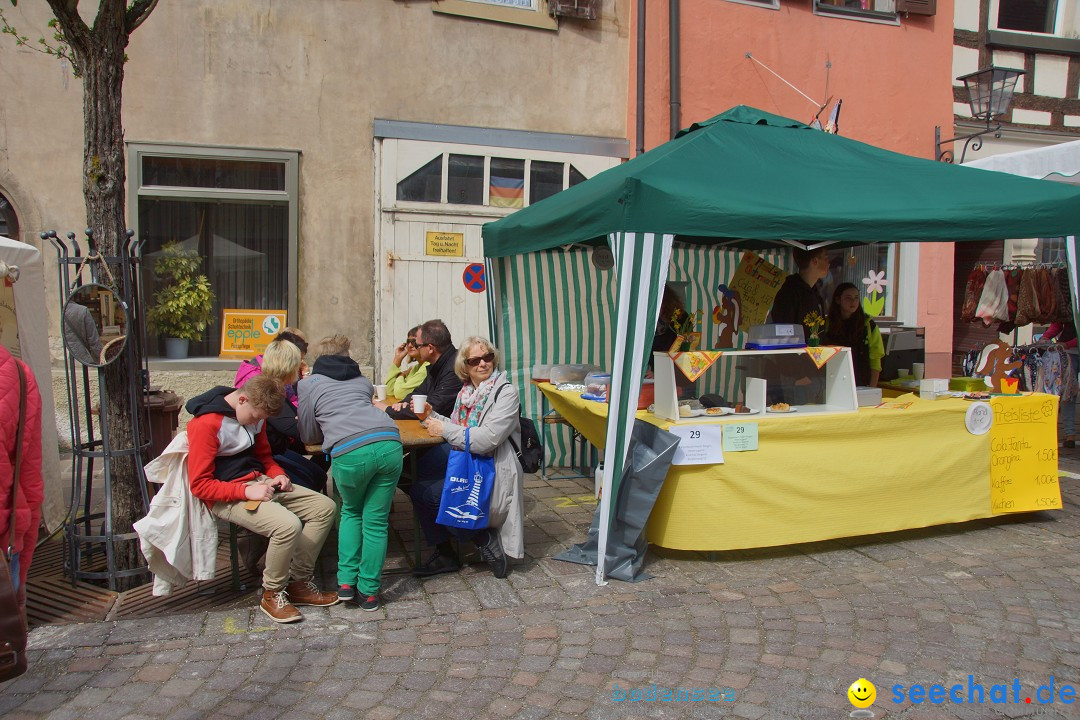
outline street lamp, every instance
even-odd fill
[[[994,118],[1007,113],[1012,101],[1017,79],[1026,72],[1018,69],[990,67],[956,78],[964,82],[969,94],[969,102],[972,118],[986,123],[986,128],[977,132],[944,140],[940,139],[941,131],[940,126],[935,126],[935,151],[937,160],[952,163],[955,155],[952,149],[941,150],[942,146],[960,140],[965,140],[960,162],[963,163],[969,145],[977,152],[982,146],[981,136],[991,133],[1000,138],[1001,123],[991,126]]]

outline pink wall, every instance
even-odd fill
[[[812,0],[781,0],[779,11],[721,0],[681,0],[682,128],[742,103],[809,123],[816,111],[814,105],[754,61],[744,57],[748,52],[811,98],[824,103],[827,95],[844,100],[839,127],[842,135],[901,153],[931,159],[935,124],[949,137],[953,120],[952,96],[953,0],[939,0],[937,16],[901,18],[900,26],[814,15]],[[952,326],[952,244],[924,244],[920,249],[919,324],[927,327],[927,377],[948,377]],[[648,1],[646,52],[645,150],[670,139],[668,2]],[[632,149],[636,141],[636,17],[632,18],[630,37],[628,132]],[[826,61],[832,64],[826,89]],[[827,121],[832,102],[821,118]]]

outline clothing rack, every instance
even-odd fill
[[[987,263],[981,262],[976,264],[973,269],[980,269],[988,271],[997,270],[1031,269],[1046,268],[1065,268],[1068,263],[1061,261],[1056,261],[1052,262],[1026,263]]]

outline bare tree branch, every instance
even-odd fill
[[[155,8],[159,0],[135,0],[127,10],[126,17],[126,28],[129,35],[140,26]]]

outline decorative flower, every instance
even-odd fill
[[[825,320],[817,311],[813,311],[804,317],[803,323],[810,331],[812,335],[816,335],[825,327]]]
[[[688,313],[685,311],[677,308],[673,313],[669,325],[676,334],[685,336],[695,331],[704,314],[700,309],[694,313]]]
[[[885,287],[888,281],[885,278],[885,271],[877,272],[869,269],[867,278],[862,278],[861,282],[867,286],[866,291],[868,296],[876,292],[883,294],[885,291]]]

